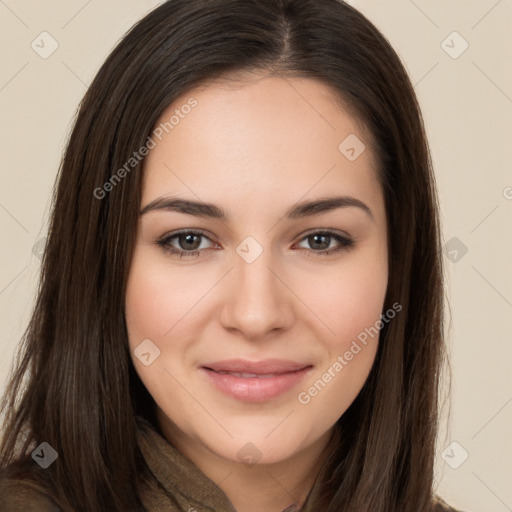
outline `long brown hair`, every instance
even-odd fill
[[[401,313],[382,327],[376,361],[360,394],[337,423],[329,455],[304,506],[304,511],[346,512],[429,512],[432,506],[434,451],[438,423],[439,379],[444,353],[443,330],[443,277],[438,208],[434,177],[422,119],[413,87],[397,54],[376,27],[354,8],[339,0],[168,0],[137,23],[119,43],[99,71],[81,103],[58,176],[36,303],[2,402],[5,422],[0,450],[0,468],[21,466],[39,442],[46,441],[59,453],[58,461],[44,472],[44,487],[62,509],[89,512],[143,510],[138,491],[145,465],[136,440],[137,414],[155,424],[154,402],[136,374],[130,358],[124,311],[125,287],[135,241],[141,194],[142,159],[106,194],[97,192],[146,142],[162,112],[180,95],[210,80],[252,72],[319,79],[330,86],[340,100],[350,107],[371,136],[385,198],[389,247],[389,278],[384,310],[401,303]]]

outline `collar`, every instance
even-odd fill
[[[138,443],[146,463],[154,477],[141,492],[141,499],[148,512],[237,512],[226,495],[218,485],[204,474],[195,464],[181,453],[160,434],[147,419],[137,416],[137,422],[139,426],[137,433]],[[299,512],[295,504],[286,508],[283,512]]]
[[[188,512],[236,512],[225,493],[194,464],[173,446],[145,419],[139,417],[137,420],[140,427],[137,433],[139,445],[146,463],[156,480],[146,490],[141,498],[145,506],[149,512],[179,511]]]
[[[148,512],[237,512],[224,492],[216,483],[205,475],[191,460],[186,457],[162,436],[148,420],[138,416],[137,421],[139,428],[137,432],[137,439],[144,458],[154,478],[143,491],[142,500]],[[299,508],[294,503],[281,512],[299,512]]]

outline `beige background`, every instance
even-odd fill
[[[512,273],[510,269],[512,250],[512,183],[510,149],[512,126],[512,71],[509,64],[512,54],[512,0],[413,0],[355,0],[351,2],[373,21],[400,54],[414,83],[424,113],[440,191],[446,264],[449,277],[447,288],[452,318],[449,342],[453,372],[450,426],[441,432],[437,455],[438,493],[455,506],[469,512],[503,512],[512,510],[512,435],[511,337],[512,331]],[[29,318],[36,289],[40,261],[35,244],[44,236],[50,203],[51,190],[76,107],[97,70],[117,40],[136,21],[160,2],[153,0],[45,0],[0,0],[0,39],[1,51],[0,84],[1,141],[0,164],[0,226],[2,239],[0,269],[0,392],[4,387],[14,351]],[[45,60],[30,47],[45,30],[58,42],[58,49]],[[458,56],[467,41],[467,50]],[[51,40],[45,38],[47,50]]]

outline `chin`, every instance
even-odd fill
[[[231,432],[234,438],[222,442],[208,438],[205,442],[209,449],[222,458],[249,466],[258,465],[265,465],[279,463],[292,457],[307,446],[306,440],[301,436],[299,432],[294,432],[294,437],[290,436],[289,429],[287,432],[283,431],[282,435],[269,435],[270,429],[260,433],[256,433],[253,431],[250,435],[244,434],[239,435],[235,432]]]

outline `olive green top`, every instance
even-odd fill
[[[153,482],[140,493],[141,500],[148,512],[236,512],[226,494],[193,463],[176,449],[145,420],[140,417],[139,422],[140,428],[137,434],[140,447],[145,460],[155,478]],[[63,512],[53,500],[28,480],[0,478],[0,512]],[[438,497],[432,512],[457,512]],[[291,512],[299,510],[293,503],[282,512]]]

